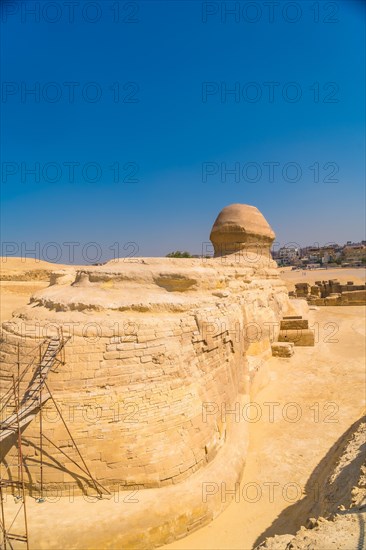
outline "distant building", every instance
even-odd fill
[[[366,244],[364,244],[364,241],[360,243],[351,243],[344,246],[342,253],[342,259],[346,262],[352,264],[364,263],[366,260]]]
[[[295,247],[283,247],[279,249],[277,254],[277,258],[282,265],[292,265],[299,262],[300,256],[300,249]]]
[[[352,265],[359,266],[366,263],[366,241],[355,243],[347,240],[347,245],[341,246],[335,243],[330,243],[323,246],[308,246],[301,249],[295,246],[285,246],[276,251],[272,251],[273,258],[277,261],[278,265],[283,266],[289,265],[307,267],[305,266],[325,265],[335,263],[345,265]]]
[[[320,249],[320,257],[323,264],[332,263],[336,262],[337,260],[341,258],[342,252],[342,247],[336,244],[332,244],[332,245],[325,246]]]

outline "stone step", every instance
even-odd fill
[[[288,316],[283,316],[283,320],[300,319],[302,319],[302,316],[300,315],[290,315]]]
[[[298,329],[296,330],[280,330],[278,340],[280,342],[292,342],[296,346],[314,346],[315,342],[315,335],[313,330],[307,329]]]
[[[297,329],[307,329],[309,328],[307,319],[282,319],[280,325],[280,330]]]

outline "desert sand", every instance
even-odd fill
[[[31,258],[1,257],[0,260],[0,323],[11,317],[13,311],[27,304],[32,294],[48,286],[51,272],[57,270],[70,267],[59,264],[55,264]]]

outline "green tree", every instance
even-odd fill
[[[173,258],[190,258],[192,257],[190,253],[186,251],[183,252],[179,251],[175,251],[166,255],[166,257]]]

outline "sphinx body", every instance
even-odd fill
[[[94,477],[107,488],[118,484],[124,487],[152,488],[181,483],[214,460],[220,461],[220,451],[228,445],[241,451],[237,475],[245,460],[248,424],[225,412],[247,403],[256,386],[265,383],[266,362],[271,354],[271,343],[279,332],[279,319],[291,310],[287,292],[269,251],[275,234],[258,210],[246,205],[230,205],[219,214],[211,233],[216,257],[208,259],[141,258],[111,261],[102,266],[74,268],[53,275],[49,287],[33,296],[29,304],[2,326],[3,369],[7,373],[15,373],[19,348],[21,370],[29,363],[37,343],[44,338],[62,334],[70,337],[64,350],[64,361],[49,373],[47,382]],[[72,484],[82,491],[81,475],[73,462],[78,457],[50,400],[42,406],[43,430],[57,447],[43,441],[47,465],[43,472],[43,483],[65,491]],[[29,491],[39,482],[39,423],[37,419],[25,427],[23,435],[25,442],[26,480]],[[10,472],[13,448],[5,446],[3,458]],[[20,393],[25,392],[32,372],[21,381]]]

